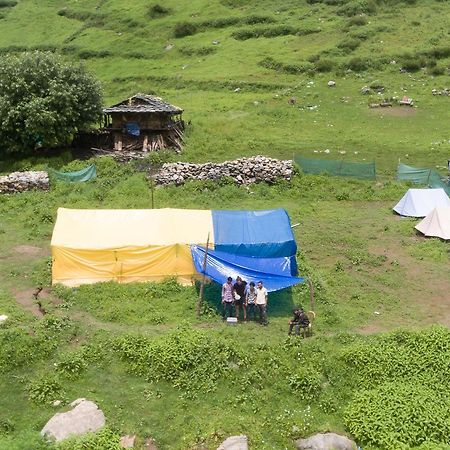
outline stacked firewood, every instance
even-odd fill
[[[214,163],[196,164],[184,162],[170,163],[164,164],[159,172],[153,176],[156,183],[161,185],[172,184],[180,185],[189,180],[217,180],[223,178],[230,178],[237,184],[249,184],[259,182],[273,183],[280,178],[290,180],[293,172],[293,162],[290,160],[281,160],[269,158],[262,156],[254,156],[256,157],[242,158],[232,161],[226,161],[222,163]]]
[[[0,193],[7,194],[21,192],[34,189],[46,190],[49,189],[49,180],[48,173],[44,171],[25,171],[23,172],[14,172],[6,176],[0,176]]]

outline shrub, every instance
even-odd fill
[[[0,8],[13,7],[17,5],[17,1],[15,0],[0,0]]]
[[[195,55],[200,56],[205,56],[209,54],[213,53],[216,51],[216,47],[208,46],[193,48],[195,47],[186,47],[188,46],[179,48],[180,53],[184,55],[191,56]]]
[[[120,435],[109,428],[106,427],[95,433],[89,433],[80,437],[67,439],[57,444],[55,450],[120,450],[123,448],[120,444]]]
[[[94,50],[83,50],[79,51],[78,56],[82,59],[103,58],[109,57],[113,55],[111,52],[107,50],[102,50],[98,51]]]
[[[367,24],[368,20],[366,15],[356,15],[352,17],[351,17],[348,22],[348,26],[363,26]]]
[[[351,52],[358,48],[361,42],[357,39],[353,38],[349,38],[345,40],[339,43],[338,43],[337,47],[347,52]]]
[[[70,352],[62,355],[59,362],[56,365],[56,369],[61,375],[65,376],[70,379],[75,379],[79,377],[87,368],[87,364],[84,358],[82,353],[78,352]]]
[[[327,59],[319,59],[315,64],[315,68],[317,72],[325,73],[326,72],[330,72],[334,69],[335,63],[333,60]]]
[[[181,38],[187,36],[189,36],[195,34],[198,30],[198,29],[197,25],[189,22],[181,22],[177,24],[176,23],[174,30],[174,36],[177,38]]]
[[[10,420],[6,418],[0,418],[0,436],[5,435],[6,435],[13,432],[15,429],[15,424]]]
[[[170,8],[167,8],[159,4],[155,4],[151,6],[150,5],[148,12],[148,16],[151,18],[155,18],[164,16],[170,14],[171,12]]]
[[[350,16],[348,17],[364,14],[373,14],[376,10],[376,3],[372,0],[353,0],[343,5],[337,9],[337,14],[341,15]]]
[[[355,72],[361,72],[366,70],[371,67],[371,61],[367,58],[360,57],[357,57],[350,59],[345,66],[346,68],[351,70]]]
[[[155,381],[164,380],[171,382],[174,387],[189,390],[203,389],[212,390],[219,378],[229,371],[230,363],[238,367],[245,363],[245,359],[236,347],[222,338],[183,325],[170,333],[155,339],[142,336],[125,336],[115,340],[114,347],[123,360],[129,364],[129,370],[138,375],[144,376],[149,380]]]
[[[38,403],[48,403],[58,399],[63,396],[63,388],[59,380],[54,376],[44,376],[35,380],[28,385],[28,395],[31,402]]]
[[[374,389],[364,390],[357,393],[346,409],[344,420],[350,432],[360,441],[364,443],[369,443],[383,449],[406,448],[417,446],[426,442],[450,444],[450,423],[447,418],[450,407],[449,397],[439,390],[424,386],[418,382],[406,382],[388,382]]]
[[[238,30],[232,33],[232,37],[237,40],[247,40],[253,38],[258,38],[262,37],[269,38],[280,36],[291,35],[298,35],[298,36],[311,34],[316,33],[321,31],[317,29],[305,29],[297,28],[290,26],[281,25],[274,27],[263,27],[247,29]]]
[[[3,57],[0,62],[0,117],[2,117],[2,126],[0,130],[0,147],[11,152],[32,151],[42,147],[49,147],[70,143],[76,132],[98,122],[102,115],[102,96],[99,82],[79,64],[67,63],[60,56],[47,52],[27,52],[22,54]]]
[[[436,66],[429,69],[428,72],[431,75],[435,76],[439,76],[445,74],[445,67],[436,65]]]
[[[316,370],[310,367],[300,367],[293,375],[289,377],[288,381],[289,385],[296,393],[300,399],[305,400],[311,400],[315,398],[319,393],[321,389],[321,385],[322,381],[321,376]]]
[[[402,69],[408,72],[416,72],[420,70],[421,68],[425,66],[425,64],[423,60],[419,59],[407,59],[402,62]]]

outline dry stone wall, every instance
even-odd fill
[[[0,193],[7,194],[21,192],[33,189],[42,189],[46,190],[49,189],[49,180],[48,173],[44,171],[26,171],[22,172],[14,172],[6,176],[0,176]]]
[[[241,158],[231,161],[226,161],[222,163],[211,163],[197,164],[184,162],[170,163],[164,164],[159,172],[153,177],[157,185],[162,185],[173,184],[180,185],[189,180],[216,180],[226,177],[232,178],[236,184],[249,184],[263,181],[269,183],[273,183],[278,179],[290,180],[293,173],[293,160],[281,160],[269,158],[262,156],[254,156],[256,157]]]

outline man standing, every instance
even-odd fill
[[[263,285],[262,281],[257,282],[256,297],[256,305],[258,309],[259,313],[260,323],[265,326],[268,324],[267,317],[268,292],[266,288]]]
[[[236,316],[239,321],[241,305],[243,306],[244,312],[244,322],[246,319],[246,312],[245,301],[246,287],[247,283],[242,280],[240,276],[237,276],[236,281],[233,287],[234,301],[236,312]]]
[[[222,294],[221,299],[222,297],[223,313],[223,317],[224,321],[227,317],[233,317],[233,289],[232,278],[228,276],[227,282],[223,284],[222,289]]]

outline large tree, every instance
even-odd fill
[[[12,152],[32,151],[41,147],[51,147],[70,143],[76,132],[98,122],[101,116],[102,97],[100,83],[79,64],[67,62],[60,56],[47,52],[29,52],[16,55],[0,56],[0,156]]]

